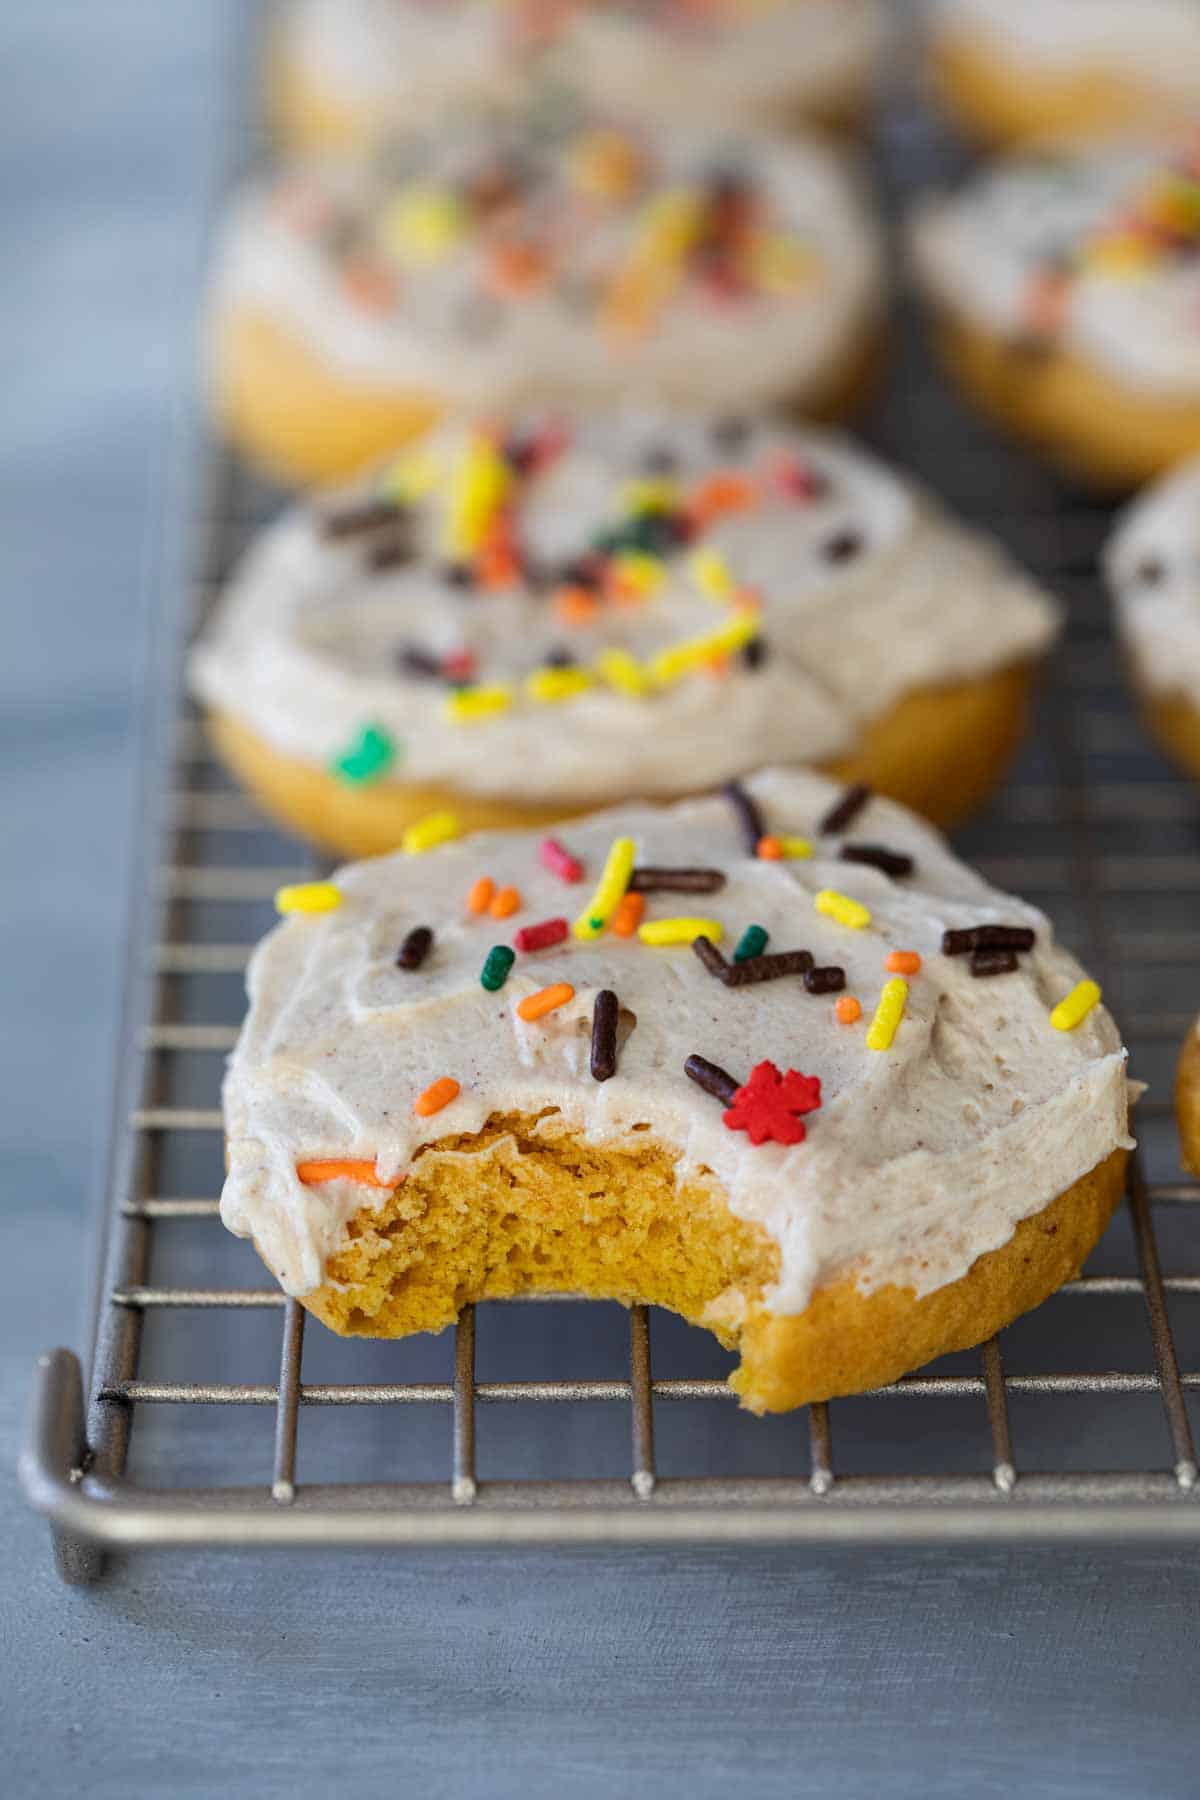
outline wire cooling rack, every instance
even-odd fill
[[[1200,1390],[1200,1184],[1180,1179],[1169,1101],[1174,1054],[1200,997],[1200,812],[1194,790],[1167,771],[1133,722],[1094,570],[1110,511],[1070,492],[968,414],[928,364],[920,322],[901,295],[892,343],[892,375],[864,435],[998,535],[1066,601],[1070,627],[1046,680],[1032,737],[1004,794],[959,845],[996,882],[1040,903],[1098,976],[1130,1042],[1133,1072],[1148,1082],[1126,1204],[1082,1277],[997,1339],[884,1389],[782,1419],[751,1421],[730,1402],[724,1352],[668,1314],[563,1299],[468,1308],[453,1334],[389,1344],[337,1340],[274,1288],[249,1247],[228,1237],[216,1217],[223,1158],[218,1079],[241,1016],[248,949],[271,922],[274,889],[313,870],[305,850],[274,832],[221,774],[178,695],[180,651],[240,548],[274,503],[218,448],[209,448],[191,522],[191,569],[164,599],[161,656],[152,678],[160,710],[145,753],[144,858],[135,883],[124,1050],[104,1208],[105,1235],[87,1392],[76,1357],[57,1349],[39,1363],[23,1471],[29,1497],[51,1519],[59,1568],[68,1581],[95,1579],[106,1549],[138,1546],[413,1545],[712,1539],[882,1542],[1188,1535],[1200,1533],[1191,1409]],[[954,154],[926,112],[905,100],[885,108],[876,135],[877,176],[894,217],[915,190],[952,172]]]

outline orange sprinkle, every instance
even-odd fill
[[[520,573],[520,566],[516,556],[505,544],[486,547],[476,560],[475,575],[480,586],[486,591],[497,591],[516,586]]]
[[[554,613],[562,623],[580,625],[590,622],[598,611],[598,603],[594,595],[585,588],[574,586],[565,586],[558,589],[553,598]]]
[[[385,1182],[377,1176],[375,1160],[339,1158],[305,1160],[296,1165],[297,1178],[304,1184],[310,1185],[340,1178],[348,1178],[370,1186],[391,1191],[405,1180],[404,1174]]]
[[[784,855],[783,844],[777,836],[764,836],[759,838],[757,846],[757,857],[764,860],[782,860]]]
[[[630,937],[635,934],[642,920],[645,910],[645,896],[639,892],[627,892],[620,902],[610,922],[610,929],[617,936]]]
[[[495,294],[512,297],[528,293],[543,285],[546,277],[546,260],[535,245],[518,241],[502,241],[493,246],[487,272],[488,283]]]
[[[896,950],[889,953],[885,962],[885,969],[893,974],[914,975],[920,972],[923,961],[917,952]]]
[[[844,1024],[851,1024],[855,1022],[861,1017],[862,1009],[859,1000],[852,995],[843,994],[835,1003],[835,1010],[838,1020]]]
[[[694,523],[701,526],[708,525],[723,514],[745,510],[753,504],[756,493],[751,482],[743,476],[730,472],[717,472],[700,483],[688,498],[688,511]]]
[[[382,312],[391,308],[396,298],[396,284],[390,272],[374,262],[363,260],[345,264],[342,273],[343,282],[351,301],[369,311]]]
[[[703,664],[705,671],[713,677],[723,677],[728,674],[730,666],[730,659],[727,653],[721,652],[708,657]]]
[[[450,1076],[443,1076],[434,1081],[414,1102],[414,1110],[419,1116],[427,1117],[437,1113],[450,1103],[460,1093],[460,1083]]]
[[[467,900],[468,911],[474,915],[480,915],[489,909],[496,891],[494,881],[487,875],[478,878],[470,888]]]
[[[516,912],[522,906],[522,897],[518,888],[508,886],[499,889],[491,899],[488,908],[490,915],[496,918],[506,918]]]
[[[528,996],[519,1003],[516,1009],[519,1017],[526,1022],[534,1022],[564,1005],[574,998],[575,990],[570,983],[560,982],[548,986]]]

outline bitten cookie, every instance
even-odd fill
[[[1182,466],[1139,498],[1121,517],[1105,554],[1105,571],[1116,609],[1118,629],[1145,720],[1165,751],[1191,775],[1200,779],[1200,458]]]
[[[340,478],[420,434],[451,410],[568,404],[592,410],[659,400],[716,408],[794,404],[813,415],[842,414],[864,389],[883,298],[876,228],[841,160],[818,144],[581,124],[569,108],[560,118],[530,114],[461,123],[433,137],[390,141],[365,162],[293,171],[241,198],[226,234],[208,319],[212,401],[234,444],[274,472],[299,481]]]
[[[766,772],[725,794],[665,809],[622,809],[574,822],[561,838],[487,833],[416,856],[377,858],[277,898],[286,920],[256,951],[249,970],[250,1011],[224,1085],[229,1170],[221,1202],[225,1225],[252,1240],[283,1286],[337,1332],[388,1338],[445,1327],[468,1302],[544,1290],[669,1306],[742,1353],[732,1384],[752,1411],[779,1410],[884,1383],[944,1352],[978,1342],[1077,1273],[1119,1198],[1128,1139],[1125,1051],[1098,994],[1037,910],[991,889],[909,813],[806,773]]]
[[[640,5],[604,0],[296,0],[284,11],[272,65],[272,97],[279,130],[292,149],[321,152],[358,147],[390,129],[437,123],[454,110],[550,83],[568,83],[579,92],[637,115],[725,129],[734,124],[785,127],[807,121],[844,127],[858,121],[883,35],[883,9],[878,0],[660,0]]]
[[[252,549],[193,654],[190,677],[225,759],[268,810],[299,832],[348,855],[393,850],[425,815],[450,811],[462,827],[531,825],[633,797],[677,798],[772,762],[817,762],[891,793],[945,822],[980,804],[1001,776],[1021,732],[1032,666],[1055,632],[1056,609],[994,546],[951,521],[929,498],[838,438],[759,423],[641,414],[567,424],[555,417],[449,428],[354,487],[295,508]]]
[[[1170,146],[1121,143],[1078,157],[1048,155],[1020,158],[985,171],[952,197],[935,199],[918,210],[911,237],[916,274],[936,312],[946,359],[964,387],[994,416],[1078,474],[1105,486],[1135,486],[1200,446],[1200,138]]]
[[[936,0],[932,16],[931,63],[937,90],[957,119],[972,134],[1009,147],[1038,140],[1084,140],[1134,127],[1160,128],[1168,117],[1186,122],[1200,104],[1200,11],[1193,0]]]

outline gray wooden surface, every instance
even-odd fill
[[[597,1796],[625,1790],[672,1794],[1190,1796],[1199,1790],[1195,1561],[1149,1552],[810,1555],[770,1551],[272,1559],[253,1567],[232,1557],[133,1558],[92,1592],[65,1591],[53,1577],[44,1530],[19,1502],[11,1476],[31,1358],[52,1341],[78,1344],[94,1178],[106,1131],[122,889],[131,813],[130,731],[143,626],[141,571],[160,519],[169,408],[191,357],[191,310],[231,64],[235,0],[36,0],[0,16],[0,206],[6,248],[0,298],[0,590],[4,595],[0,690],[4,1016],[2,1267],[0,1457],[7,1529],[0,1561],[0,1768],[9,1795],[258,1795]]]

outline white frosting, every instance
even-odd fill
[[[472,230],[440,261],[402,266],[395,305],[368,311],[349,299],[341,269],[320,233],[299,230],[282,196],[302,186],[317,206],[328,199],[375,240],[381,211],[398,190],[359,166],[296,171],[277,187],[253,187],[235,207],[219,251],[213,301],[214,326],[229,309],[259,309],[303,337],[342,379],[476,408],[575,404],[599,409],[630,398],[707,406],[754,408],[817,391],[868,337],[880,308],[882,272],[877,231],[852,176],[837,155],[818,144],[744,138],[717,147],[708,133],[655,135],[645,185],[626,203],[592,208],[575,198],[561,158],[542,145],[533,152],[533,177],[515,215],[502,221],[506,234],[546,241],[565,274],[542,288],[505,300],[484,296],[486,234]],[[810,259],[812,273],[787,293],[752,292],[733,300],[716,299],[693,280],[683,280],[645,332],[624,334],[602,326],[585,287],[604,288],[627,262],[653,196],[685,187],[712,166],[715,149],[752,177],[773,230],[788,235]],[[439,140],[405,145],[406,180],[451,187],[497,143],[512,144],[514,132],[477,122]]]
[[[1200,707],[1200,458],[1184,464],[1147,491],[1122,516],[1105,554],[1105,571],[1116,603],[1119,625],[1143,681],[1158,694],[1182,694]]]
[[[1093,69],[1145,82],[1182,98],[1200,99],[1200,7],[1195,0],[936,0],[937,28],[947,33],[983,37],[992,53],[1004,55],[1052,76],[1070,76]]]
[[[371,574],[360,541],[331,541],[319,528],[329,500],[296,507],[253,548],[191,661],[192,686],[204,703],[237,717],[278,750],[324,765],[347,749],[367,723],[379,724],[404,746],[395,775],[522,803],[602,804],[638,793],[659,798],[693,792],[771,761],[815,761],[851,747],[864,724],[914,689],[981,676],[1042,651],[1056,630],[1055,608],[992,545],[955,525],[905,482],[834,435],[755,425],[734,453],[699,419],[630,416],[580,423],[566,452],[521,491],[520,536],[535,565],[559,567],[585,552],[598,528],[622,516],[623,492],[654,449],[669,451],[681,499],[717,467],[760,479],[784,459],[824,477],[825,492],[801,501],[763,480],[757,505],[719,521],[700,539],[661,561],[662,588],[638,606],[606,605],[586,626],[563,625],[545,591],[462,592],[442,576],[445,503],[468,433],[449,427],[431,445],[430,461],[447,479],[413,514],[415,557],[407,566]],[[588,668],[606,648],[623,647],[645,667],[658,651],[718,629],[728,614],[697,586],[693,556],[716,549],[731,579],[759,595],[766,658],[756,669],[735,658],[719,677],[704,669],[638,698],[598,682],[573,700],[548,705],[531,698],[520,684],[562,648]],[[514,686],[510,710],[469,724],[447,719],[445,686],[398,670],[397,653],[408,645],[439,657],[466,648],[477,657],[476,682]],[[835,563],[827,547],[849,536],[855,554]]]
[[[1190,400],[1200,389],[1200,259],[1162,254],[1135,271],[1118,271],[1086,253],[1088,245],[1128,216],[1166,165],[1164,148],[1126,142],[1077,158],[1024,157],[994,166],[973,179],[956,195],[932,200],[917,210],[911,237],[916,272],[933,299],[951,313],[991,332],[1014,338],[1025,335],[1030,285],[1051,260],[1085,253],[1071,274],[1062,324],[1053,340],[1125,384],[1158,396]]]
[[[685,120],[762,121],[763,112],[834,105],[855,96],[866,80],[883,34],[883,9],[876,0],[759,0],[691,9],[554,1],[539,7],[498,0],[295,0],[288,22],[288,50],[314,83],[350,104],[395,121],[432,120],[450,104],[491,97],[541,73],[568,79],[592,96],[635,113],[647,106],[655,117]]]
[[[257,949],[249,970],[250,1011],[224,1085],[229,1164],[221,1215],[231,1231],[251,1236],[288,1292],[315,1289],[353,1214],[382,1195],[347,1178],[307,1187],[295,1175],[296,1162],[326,1156],[373,1158],[382,1181],[403,1174],[418,1148],[448,1135],[477,1132],[494,1113],[558,1111],[553,1123],[598,1144],[637,1145],[639,1126],[680,1151],[679,1179],[712,1170],[737,1217],[759,1222],[781,1248],[780,1278],[767,1303],[783,1314],[802,1311],[816,1287],[851,1273],[865,1289],[894,1280],[925,1293],[953,1280],[1128,1139],[1125,1058],[1112,1018],[1099,1006],[1072,1032],[1054,1029],[1048,1015],[1082,973],[1038,910],[996,892],[952,856],[941,837],[902,809],[875,799],[854,820],[846,839],[911,853],[917,866],[904,880],[837,859],[838,839],[820,839],[815,859],[772,864],[745,856],[729,801],[713,796],[667,810],[626,809],[575,822],[562,835],[587,868],[585,884],[566,887],[540,866],[536,834],[481,834],[415,858],[397,854],[348,867],[334,877],[345,899],[336,912],[288,918]],[[831,998],[810,996],[797,976],[733,990],[712,979],[689,947],[655,948],[610,935],[520,956],[500,993],[484,992],[478,976],[489,947],[525,923],[580,913],[615,835],[633,836],[640,864],[720,867],[728,883],[715,895],[650,894],[648,919],[696,912],[723,922],[727,956],[751,921],[769,930],[768,951],[807,947],[819,966],[840,965],[864,1012],[857,1025],[837,1023]],[[743,1080],[762,1059],[820,1078],[822,1097],[801,1145],[757,1145],[723,1123],[723,1107],[683,1075],[684,1058],[696,1052]],[[838,789],[813,774],[768,771],[748,783],[772,831],[815,835]],[[1032,925],[1037,940],[1014,974],[976,980],[966,958],[941,955],[942,931],[986,922]],[[873,1052],[864,1041],[893,947],[922,956],[892,1048]],[[598,1084],[588,1072],[590,1023],[596,991],[609,987],[635,1019],[612,1079]],[[504,923],[465,915],[465,893],[481,872],[522,891],[522,911]],[[868,928],[853,931],[816,912],[812,896],[829,886],[862,902],[872,913]],[[575,999],[534,1025],[517,1017],[520,999],[557,980],[573,984]],[[398,944],[419,923],[434,928],[434,949],[416,973],[395,967]],[[432,1081],[449,1074],[461,1093],[432,1119],[418,1118],[412,1104]]]

